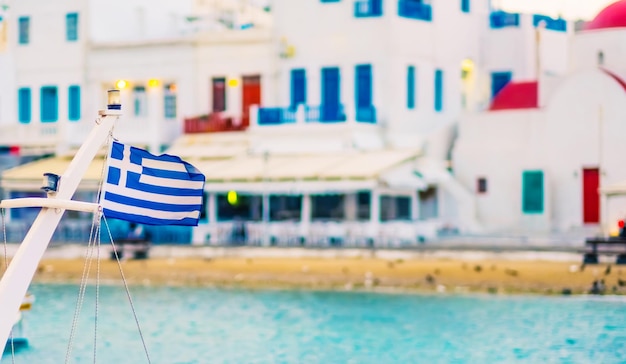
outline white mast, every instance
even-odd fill
[[[96,125],[78,151],[65,172],[48,194],[48,198],[37,206],[42,208],[8,267],[0,282],[0,345],[4,346],[8,339],[14,323],[14,318],[26,294],[39,263],[65,210],[91,211],[95,213],[99,212],[99,204],[82,202],[70,201],[74,193],[92,161],[109,136],[116,121],[121,115],[121,107],[119,90],[109,90],[108,95],[108,105],[106,110],[100,110]],[[33,206],[33,199],[0,200],[0,208],[7,208]]]

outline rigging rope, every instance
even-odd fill
[[[97,342],[98,320],[99,299],[100,287],[100,253],[101,241],[100,232],[101,228],[100,219],[99,217],[97,224],[97,229],[96,236],[97,234],[96,255],[97,253],[96,262],[96,293],[95,304],[94,327],[94,354],[93,356],[94,360],[94,364],[96,363],[97,353]],[[99,211],[96,215],[100,215]]]
[[[8,267],[8,263],[7,242],[6,223],[5,218],[5,210],[3,207],[0,211],[2,222],[3,237],[4,253],[4,269],[3,274],[7,272]],[[13,330],[11,330],[9,339],[11,344],[11,355],[12,363],[15,364],[15,350],[14,345]],[[6,344],[2,344],[4,349],[4,347]]]
[[[112,245],[114,255],[118,265],[119,270],[131,309],[138,331],[144,350],[148,363],[151,363],[151,361],[145,340],[136,312],[130,292],[126,278],[123,271],[117,250],[115,246],[111,232],[106,217],[102,215],[103,220],[110,240]]]
[[[93,258],[93,250],[95,230],[97,215],[96,213],[93,219],[86,253],[78,296],[74,314],[66,355],[65,363],[68,363],[73,347],[73,343],[79,316],[83,305],[87,282]]]

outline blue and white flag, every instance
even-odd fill
[[[108,167],[106,179],[103,185],[101,203],[105,217],[125,220],[150,225],[174,225],[197,226],[202,205],[205,176],[196,168],[179,157],[165,154],[156,156],[142,149],[119,143],[114,140],[108,160]]]

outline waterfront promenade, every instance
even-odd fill
[[[589,292],[595,281],[602,282],[603,294],[626,294],[626,267],[613,264],[614,258],[601,256],[599,265],[582,265],[582,255],[575,246],[552,249],[537,247],[460,246],[450,244],[446,247],[426,244],[420,247],[408,249],[303,248],[265,247],[232,247],[153,245],[147,260],[124,259],[121,264],[126,280],[132,285],[165,285],[180,286],[235,287],[250,289],[305,289],[350,291],[359,290],[394,292],[417,292],[456,293],[475,292],[497,294],[584,294]],[[34,282],[45,283],[75,283],[81,280],[87,250],[85,245],[62,244],[49,247],[35,277]],[[122,283],[118,264],[110,259],[111,246],[103,244],[99,256],[101,260],[99,267],[101,281],[113,284]],[[7,255],[12,256],[17,248],[17,244],[7,244]],[[95,281],[96,263],[91,263],[90,281]]]

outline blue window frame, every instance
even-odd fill
[[[408,66],[407,69],[407,109],[414,109],[416,105],[416,74],[414,66]]]
[[[58,119],[58,92],[57,87],[53,86],[44,86],[41,88],[40,103],[40,116],[41,122],[56,122]]]
[[[172,119],[176,118],[177,114],[177,99],[175,89],[176,91],[176,84],[166,84],[164,92],[165,92],[164,97],[164,115],[166,119]]]
[[[76,85],[71,85],[68,90],[68,119],[71,121],[76,121],[80,120],[81,114],[81,95],[80,86]]]
[[[25,16],[23,17],[19,17],[18,22],[18,40],[19,44],[29,44],[30,40],[30,18]]]
[[[69,41],[77,41],[78,39],[78,13],[68,13],[66,16],[66,40]]]
[[[444,83],[444,78],[443,71],[437,68],[434,75],[434,87],[435,91],[434,98],[434,109],[438,112],[442,111],[444,106],[443,103],[444,89],[443,91]]]
[[[291,96],[290,105],[292,109],[296,109],[299,104],[306,104],[307,94],[306,73],[306,69],[292,69],[291,72]]]
[[[461,11],[467,13],[471,12],[470,11],[471,4],[471,0],[461,0]]]
[[[508,72],[493,72],[491,75],[492,90],[491,93],[492,98],[496,96],[512,79],[512,72],[506,71]]]
[[[357,0],[354,4],[354,17],[377,17],[382,16],[383,12],[383,5],[382,0]]]
[[[432,21],[432,8],[430,4],[426,4],[421,0],[398,0],[398,15],[401,17],[412,19],[427,21]]]
[[[142,117],[147,115],[147,98],[146,91],[144,86],[135,86],[133,89],[133,109],[135,117]]]
[[[545,28],[550,30],[557,31],[565,32],[567,29],[567,21],[561,18],[552,18],[548,16],[539,14],[535,14],[533,17],[533,26],[538,27],[542,22],[545,24]]]
[[[30,123],[31,119],[31,88],[19,88],[18,91],[18,119],[20,123]]]
[[[509,27],[519,27],[520,23],[520,13],[509,13],[501,11],[496,11],[491,13],[490,18],[490,25],[492,29],[497,29]]]

